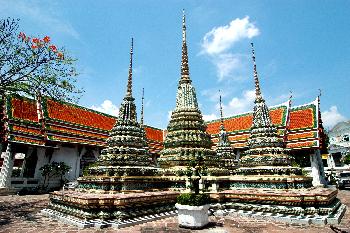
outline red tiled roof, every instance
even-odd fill
[[[48,117],[55,120],[58,120],[73,124],[79,125],[105,130],[110,130],[114,125],[116,121],[115,117],[108,116],[101,113],[98,113],[92,110],[81,107],[76,106],[71,104],[54,101],[50,99],[46,100]]]
[[[289,134],[287,136],[287,140],[289,141],[308,138],[313,138],[317,137],[317,133],[312,131],[310,132],[295,133]]]
[[[28,99],[24,98],[19,98],[15,97],[11,99],[12,112],[11,113],[12,117],[19,119],[25,120],[33,122],[38,122],[38,118],[37,111],[36,102],[33,100]]]
[[[315,107],[311,105],[310,107],[294,109],[291,110],[290,115],[290,122],[289,129],[292,130],[302,129],[309,128],[313,128],[317,127],[316,124],[316,111]]]
[[[227,132],[244,131],[249,130],[251,127],[253,118],[253,114],[251,113],[247,113],[247,114],[235,116],[228,118],[224,119],[224,125]],[[272,109],[270,109],[270,116],[273,124],[276,125],[284,125],[284,116],[286,109],[283,106]],[[207,132],[210,134],[218,134],[219,132],[220,120],[216,120],[216,121],[209,122],[207,125]]]
[[[145,125],[145,130],[147,139],[156,141],[163,142],[163,130],[159,129],[156,129],[152,127],[146,126]]]
[[[286,147],[288,148],[299,149],[306,148],[310,148],[315,147],[316,149],[319,145],[317,140],[312,140],[314,141],[304,141],[292,143],[287,143]]]

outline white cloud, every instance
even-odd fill
[[[217,27],[206,33],[203,39],[202,44],[202,52],[206,53],[210,55],[213,55],[221,53],[230,48],[237,42],[243,39],[250,39],[256,36],[260,33],[259,29],[253,23],[249,21],[249,16],[247,16],[242,19],[238,18],[233,20],[227,25]]]
[[[97,111],[98,111],[115,116],[118,116],[119,110],[120,109],[109,100],[104,100],[104,102],[99,106],[91,106],[91,108]]]
[[[346,118],[338,112],[337,106],[334,105],[330,107],[330,109],[323,112],[322,111],[321,117],[322,115],[323,126],[326,128],[331,128],[336,124],[339,122],[347,120],[346,119]]]
[[[259,29],[255,25],[255,24],[249,21],[249,15],[241,19],[239,18],[234,19],[227,25],[216,27],[204,35],[201,44],[202,49],[201,54],[207,55],[216,68],[218,80],[221,81],[228,78],[235,80],[241,80],[245,79],[249,76],[247,72],[249,70],[248,63],[249,56],[241,54],[230,52],[230,50],[236,43],[245,39],[250,39],[260,34]]]
[[[13,14],[20,18],[24,18],[29,17],[38,24],[40,24],[52,30],[57,32],[66,34],[76,39],[79,39],[79,34],[69,22],[61,17],[58,16],[58,12],[57,7],[54,3],[50,2],[41,3],[30,1],[12,1],[0,0],[1,7],[0,12],[5,13],[8,15]]]
[[[214,114],[211,114],[207,115],[204,114],[203,116],[203,120],[205,121],[209,121],[214,120],[219,118]]]
[[[220,81],[229,78],[233,80],[242,80],[247,79],[249,67],[248,66],[248,56],[239,54],[227,53],[223,54],[220,54],[211,58],[211,59],[213,63],[216,67],[218,79]]]
[[[254,102],[255,96],[255,90],[244,90],[241,97],[233,97],[227,105],[223,104],[223,112],[224,116],[230,116],[250,111],[254,110],[253,109]]]
[[[219,102],[219,98],[221,94],[222,97],[224,97],[228,95],[228,92],[226,91],[221,90],[212,88],[213,89],[208,89],[201,91],[201,95],[202,95],[206,97],[211,101],[215,102]]]

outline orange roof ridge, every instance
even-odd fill
[[[245,112],[230,116],[226,117],[223,117],[223,119],[224,121],[229,119],[236,118],[248,115],[253,114],[253,111],[249,111]],[[285,107],[283,106],[287,107],[288,110],[289,106],[289,100],[280,104],[269,107],[269,111],[274,110],[280,107]],[[220,118],[212,120],[209,121],[205,121],[206,124],[214,123],[220,121]]]

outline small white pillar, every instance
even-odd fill
[[[0,178],[0,188],[10,188],[11,186],[11,179],[14,161],[14,154],[11,147],[12,147],[10,143],[8,143],[4,158],[3,164],[1,169]]]
[[[313,186],[322,186],[326,185],[326,183],[324,169],[320,153],[320,150],[318,149],[314,153],[310,155],[311,169],[311,173],[313,180],[312,182]]]
[[[212,183],[212,191],[214,192],[218,192],[218,184],[216,180],[214,180],[216,181]]]
[[[334,168],[335,166],[334,157],[333,159],[333,154],[329,154],[327,159],[327,163],[329,168]]]
[[[23,177],[25,169],[26,169],[26,165],[28,158],[32,155],[34,148],[32,147],[28,147],[27,151],[25,155],[25,157],[23,161],[22,167],[21,168],[20,177]]]

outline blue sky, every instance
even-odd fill
[[[180,74],[182,8],[186,11],[190,72],[202,112],[206,120],[215,119],[218,115],[218,90],[222,89],[224,112],[225,116],[252,110],[253,98],[253,81],[250,42],[255,44],[258,71],[264,96],[270,106],[286,102],[291,90],[293,94],[293,106],[312,102],[322,89],[321,104],[321,111],[326,128],[332,127],[336,122],[349,119],[350,115],[349,101],[350,97],[350,39],[350,1],[296,1],[233,1],[229,0],[209,1],[165,1],[159,0],[141,1],[82,1],[32,1],[0,0],[0,13],[2,17],[12,16],[20,19],[20,30],[34,36],[49,35],[56,45],[65,47],[71,55],[78,59],[77,66],[81,74],[77,83],[86,90],[78,104],[115,114],[125,93],[129,60],[130,38],[134,36],[134,92],[139,112],[142,88],[145,87],[145,123],[158,127],[165,128],[168,122],[169,111],[174,110],[177,85]]]

